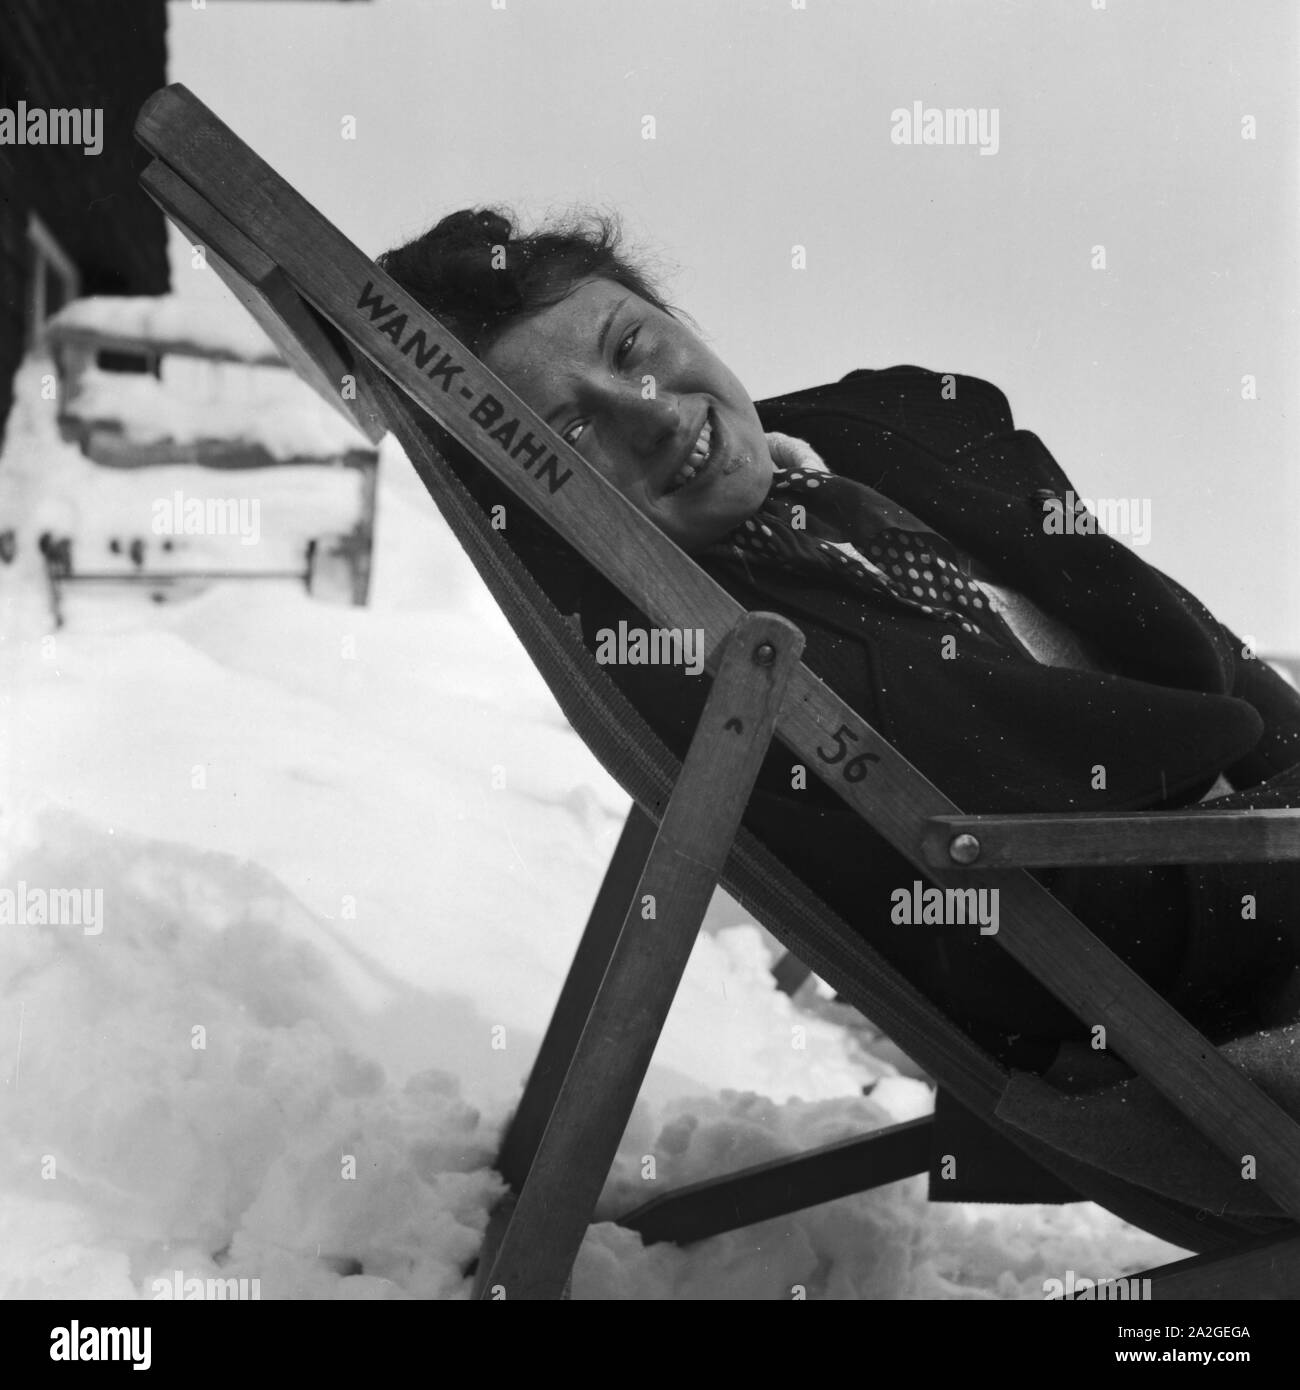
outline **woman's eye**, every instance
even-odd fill
[[[616,365],[622,366],[628,356],[635,346],[639,335],[639,325],[624,336],[615,350],[614,358]],[[576,421],[561,432],[561,437],[572,446],[576,446],[588,422],[584,421]]]

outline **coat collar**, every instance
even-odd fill
[[[757,404],[764,427],[807,440],[834,472],[857,479],[903,505],[975,559],[998,581],[1019,592],[1097,646],[1116,667],[1131,677],[1178,688],[1225,694],[1229,687],[1226,659],[1209,614],[1193,612],[1166,578],[1126,546],[1103,533],[1050,534],[1045,527],[1044,503],[1059,499],[1063,506],[1074,487],[1036,435],[1013,427],[980,392],[967,389],[962,409],[943,413],[935,374],[903,367],[879,373],[856,372],[840,383]]]

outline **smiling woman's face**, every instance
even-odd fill
[[[642,512],[689,554],[709,546],[754,513],[767,495],[774,469],[756,409],[739,381],[688,327],[613,281],[598,279],[581,283],[560,302],[507,328],[484,353],[484,362]]]

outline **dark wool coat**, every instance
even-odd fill
[[[1047,534],[1043,501],[1074,489],[1037,435],[1015,428],[1004,394],[984,381],[906,366],[851,372],[841,381],[758,403],[763,426],[807,440],[833,471],[867,484],[906,507],[998,578],[1086,638],[1114,674],[1047,667],[1017,652],[985,649],[957,635],[958,658],[944,660],[940,644],[954,629],[860,591],[716,557],[695,558],[747,608],[780,611],[805,631],[804,662],[966,812],[1118,811],[1191,805],[1225,772],[1236,788],[1251,787],[1300,762],[1300,698],[1183,588],[1106,534]],[[746,824],[940,1006],[1000,1056],[1032,1065],[1083,1027],[994,942],[972,929],[891,923],[891,894],[922,876],[813,776],[806,790],[791,790],[792,753],[774,740],[746,815]],[[1294,946],[1285,921],[1299,898],[1295,865],[1194,870],[1177,867],[1041,870],[1037,875],[1130,964],[1219,1041],[1250,1025],[1255,990],[1291,963]],[[620,665],[605,669],[677,754],[685,755],[709,682],[673,667]],[[652,624],[594,572],[580,599],[584,638],[594,651],[599,629]],[[1257,895],[1258,921],[1241,921],[1241,894]],[[1093,788],[1098,764],[1105,769],[1105,789]],[[944,400],[943,381],[955,381],[955,399]]]

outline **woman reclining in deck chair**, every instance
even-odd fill
[[[387,271],[452,330],[632,502],[746,607],[785,613],[806,633],[805,663],[967,813],[1118,811],[1187,807],[1213,798],[1216,808],[1300,806],[1300,697],[1188,592],[1073,511],[1073,485],[1035,434],[1014,427],[1006,398],[989,382],[907,366],[851,372],[840,381],[753,404],[743,387],[625,257],[609,224],[597,221],[525,237],[500,213],[460,211],[380,261]],[[977,926],[899,925],[893,895],[918,881],[918,872],[774,741],[745,819],[752,830],[968,1032],[1006,1062],[1042,1070],[1065,1040],[1087,1040],[1088,1030]],[[1035,875],[1152,985],[1218,1043],[1300,1013],[1300,865],[1043,869]],[[458,470],[482,500],[507,503],[509,539],[563,585],[593,653],[605,634],[651,622],[479,467]],[[616,664],[607,671],[676,753],[685,755],[708,685],[677,666]]]

